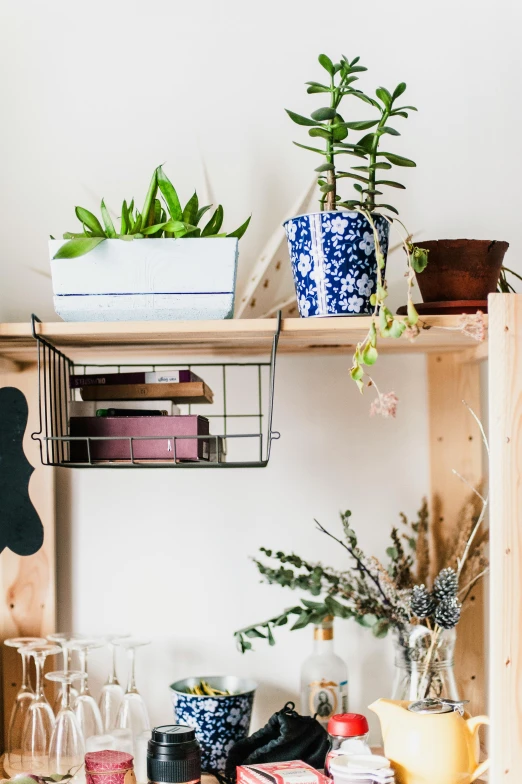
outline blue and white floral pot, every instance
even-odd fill
[[[170,686],[176,723],[193,727],[202,751],[202,769],[206,771],[224,771],[227,757],[232,746],[238,741],[248,736],[251,719],[254,696],[257,685],[254,681],[230,676],[209,677],[188,678],[175,682]],[[215,689],[230,692],[230,696],[213,697],[192,695],[186,693],[187,688],[196,686],[202,679]]]
[[[369,315],[373,310],[369,300],[376,290],[377,278],[377,267],[373,232],[368,220],[359,212],[339,211],[325,211],[297,216],[284,223],[289,249],[299,310],[301,317],[340,315]],[[382,251],[386,259],[388,247],[389,223],[382,215],[373,214],[373,219],[377,229]]]

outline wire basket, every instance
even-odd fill
[[[31,435],[39,443],[41,460],[44,465],[78,468],[228,468],[265,467],[269,461],[272,441],[277,440],[281,435],[272,429],[276,357],[281,325],[280,313],[273,338],[270,360],[262,362],[240,362],[83,364],[74,362],[37,332],[38,317],[32,315],[32,333],[37,345],[39,430]],[[71,436],[70,429],[72,403],[81,401],[80,390],[71,388],[69,379],[73,374],[169,370],[195,370],[213,390],[215,402],[207,404],[179,404],[180,414],[199,415],[209,421],[208,434],[184,435],[169,433],[163,435]],[[142,442],[163,442],[167,456],[155,459],[139,456],[144,451]],[[118,442],[118,459],[99,458],[103,448],[96,442]],[[196,444],[197,459],[186,459],[187,440]]]

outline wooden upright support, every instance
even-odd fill
[[[490,564],[490,635],[489,656],[490,678],[489,706],[491,722],[490,736],[491,782],[495,784],[519,784],[522,780],[522,475],[522,295],[489,295],[489,407],[490,457]]]
[[[0,702],[0,710],[3,715],[4,749],[9,718],[13,702],[20,686],[21,668],[20,656],[15,649],[4,646],[2,642],[9,637],[22,636],[44,636],[55,630],[55,519],[54,470],[41,464],[38,443],[31,439],[31,433],[38,430],[38,380],[35,365],[17,372],[14,362],[0,367],[0,387],[11,386],[20,389],[27,399],[29,410],[28,423],[23,443],[25,455],[35,469],[31,477],[29,487],[30,498],[44,526],[44,544],[36,555],[21,557],[6,549],[0,555],[0,653],[2,665],[2,698]],[[9,470],[9,466],[1,466],[1,471]],[[2,736],[0,731],[0,745]]]
[[[446,540],[452,537],[459,523],[459,513],[472,490],[452,472],[454,468],[470,485],[477,487],[483,477],[483,445],[479,429],[463,401],[467,403],[480,418],[481,412],[479,363],[467,352],[428,354],[429,440],[431,485],[430,516],[435,554]],[[474,589],[469,603],[458,625],[455,671],[461,697],[470,700],[470,709],[473,714],[485,713],[486,693],[484,595],[483,584],[479,583]],[[436,570],[445,565],[439,562]]]

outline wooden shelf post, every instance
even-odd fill
[[[21,390],[26,397],[29,409],[28,422],[23,443],[24,451],[28,460],[35,469],[29,483],[30,498],[40,517],[44,528],[44,543],[40,551],[31,556],[21,557],[6,549],[0,555],[0,660],[2,667],[0,714],[0,744],[4,750],[7,737],[7,728],[14,699],[20,687],[21,669],[20,657],[16,649],[3,646],[3,639],[19,636],[45,636],[55,630],[55,520],[54,469],[41,465],[38,442],[31,440],[31,433],[38,430],[38,379],[35,365],[19,370],[13,365],[0,366],[0,387],[10,386]],[[4,466],[1,470],[9,470]]]
[[[490,736],[491,780],[494,784],[520,784],[522,777],[522,500],[522,295],[491,294],[489,298],[489,392],[490,484],[490,564],[490,643],[489,647],[490,685],[489,706],[491,722]]]

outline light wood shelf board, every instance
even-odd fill
[[[275,319],[241,319],[213,321],[83,323],[49,322],[36,325],[40,334],[73,358],[90,349],[103,352],[162,353],[174,354],[188,353],[228,355],[251,355],[269,352],[277,323]],[[307,319],[291,318],[283,319],[279,347],[280,353],[342,353],[351,351],[366,334],[370,323],[370,317],[332,317],[323,319]],[[423,328],[418,338],[412,342],[405,338],[380,340],[379,349],[381,353],[424,353],[469,350],[473,351],[478,343],[458,330],[460,316],[430,316],[423,319]],[[29,323],[0,323],[0,356],[19,362],[33,361],[35,346]]]

